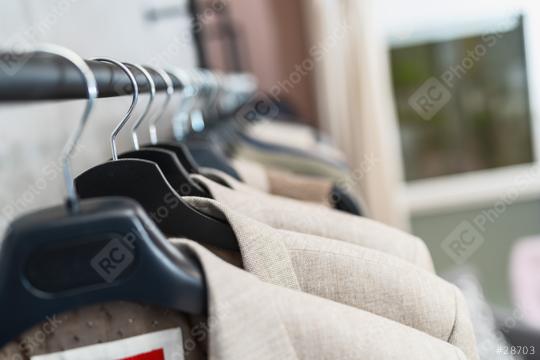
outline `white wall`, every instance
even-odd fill
[[[7,0],[2,2],[2,10],[0,14],[0,48],[9,46],[16,39],[23,39],[32,43],[49,42],[67,46],[86,58],[101,56],[106,56],[124,61],[152,65],[171,65],[187,68],[195,67],[195,59],[187,15],[162,19],[157,22],[148,21],[144,16],[145,11],[154,8],[180,6],[185,2],[180,0],[91,0]],[[62,101],[64,102],[0,104],[0,234],[13,215],[48,205],[60,203],[64,190],[60,169],[52,171],[44,170],[45,165],[49,169],[58,162],[61,149],[69,133],[78,121],[83,107],[84,101]],[[130,97],[111,99],[99,99],[85,132],[82,150],[73,161],[76,173],[110,156],[108,135],[129,105]],[[123,148],[128,144],[124,135]],[[141,104],[145,103],[146,98],[142,97]]]

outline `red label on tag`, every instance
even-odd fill
[[[86,360],[105,359],[128,360],[185,360],[184,353],[182,332],[180,328],[170,329],[136,336],[124,339],[77,348],[55,353],[35,356],[30,360]]]
[[[118,360],[165,360],[164,352],[163,349],[158,349],[150,352],[120,359]]]

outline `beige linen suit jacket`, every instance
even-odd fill
[[[476,342],[466,303],[458,288],[433,274],[398,258],[379,251],[340,241],[273,228],[250,218],[214,200],[188,196],[187,201],[196,208],[212,216],[225,219],[231,224],[239,243],[244,268],[266,282],[315,295],[370,312],[414,328],[458,347],[471,359],[477,359]]]
[[[276,228],[310,234],[343,241],[381,251],[398,257],[429,271],[434,272],[434,268],[431,256],[425,244],[421,239],[373,220],[345,213],[319,205],[267,194],[240,183],[231,177],[216,170],[211,173],[229,186],[228,188],[204,176],[198,175],[192,175],[193,179],[209,190],[213,198],[221,203],[261,222]]]
[[[178,245],[185,244],[191,248],[203,267],[208,289],[208,316],[200,319],[158,308],[123,302],[94,305],[59,315],[60,322],[54,333],[48,335],[34,348],[23,351],[21,343],[13,342],[0,351],[0,360],[24,359],[36,355],[66,350],[97,343],[110,341],[164,329],[181,327],[184,338],[185,359],[192,360],[206,359],[217,360],[376,360],[462,360],[467,358],[458,348],[414,329],[358,309],[261,281],[254,276],[225,262],[199,245],[189,240],[177,239],[172,242]],[[40,329],[39,325],[19,338],[24,339]]]
[[[321,140],[321,134],[314,129],[302,124],[270,120],[264,120],[251,126],[246,129],[249,135],[261,141],[298,149],[306,152],[315,154],[321,157],[331,160],[344,162],[346,159],[345,155],[334,147],[324,135]]]
[[[332,208],[331,198],[332,194],[333,182],[323,178],[303,176],[279,170],[265,168],[261,165],[252,162],[240,160],[236,160],[232,162],[245,184],[260,191],[288,198],[317,203]],[[210,171],[206,169],[202,171]]]

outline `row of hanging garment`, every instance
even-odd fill
[[[99,92],[92,70],[79,56],[64,48],[45,46],[38,52],[65,58],[77,69],[86,86],[88,100],[80,125],[66,145],[64,161],[68,198],[66,204],[22,216],[11,224],[0,250],[0,358],[45,360],[124,359],[477,359],[476,344],[466,305],[459,289],[435,275],[429,251],[421,239],[369,219],[361,203],[338,185],[350,173],[340,153],[305,126],[285,121],[258,120],[229,114],[247,114],[258,104],[248,103],[254,82],[247,76],[219,75],[206,71],[158,71],[105,58],[96,59],[118,68],[132,82],[132,104],[112,133],[112,160],[95,166],[72,178],[70,160]],[[151,144],[141,144],[138,136],[152,107],[158,77],[167,83],[166,99],[177,93],[184,98],[174,120],[175,140],[163,140],[158,136],[164,107],[150,123]],[[139,85],[134,72],[143,73],[151,93],[140,118],[130,119],[138,99]],[[134,150],[118,154],[116,137],[130,123]],[[175,92],[171,76],[184,85]]]

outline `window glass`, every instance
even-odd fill
[[[530,111],[529,107],[523,29],[523,22],[520,18],[512,28],[502,31],[448,40],[402,46],[394,45],[391,50],[392,75],[399,120],[401,141],[407,181],[534,162]]]

